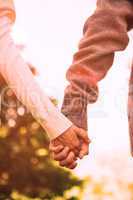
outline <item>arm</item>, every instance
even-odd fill
[[[51,102],[49,99],[40,88],[38,84],[36,82],[29,68],[19,54],[19,52],[16,47],[10,35],[10,27],[11,29],[10,19],[7,17],[0,17],[0,72],[3,76],[7,82],[14,91],[17,97],[28,109],[47,132],[51,140],[57,137],[61,134],[65,132],[66,130],[72,126],[72,124],[66,117],[61,114]],[[4,96],[4,91],[3,94]]]
[[[97,0],[97,8],[95,12],[87,21],[84,27],[84,35],[79,44],[79,48],[78,52],[74,55],[73,62],[67,72],[67,78],[70,84],[65,91],[64,103],[63,101],[62,111],[74,124],[81,128],[87,129],[87,104],[92,103],[96,101],[98,96],[98,81],[104,78],[113,63],[114,55],[115,51],[119,51],[125,49],[128,43],[128,37],[127,33],[133,26],[133,5],[132,1],[128,0]]]

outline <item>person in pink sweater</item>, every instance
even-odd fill
[[[82,157],[88,153],[88,149],[89,139],[86,131],[76,126],[66,117],[53,105],[49,99],[41,89],[38,84],[35,80],[27,64],[20,55],[18,50],[15,45],[10,33],[12,25],[15,21],[16,16],[14,7],[13,0],[0,0],[0,72],[10,87],[14,92],[19,100],[27,107],[34,117],[41,125],[46,131],[50,139],[51,143],[58,147],[53,151],[61,152],[67,156],[70,164],[71,165],[66,166],[71,169],[76,166],[76,156]],[[4,91],[1,91],[1,99],[3,99]],[[2,100],[1,103],[5,103]]]

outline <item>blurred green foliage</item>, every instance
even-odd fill
[[[80,200],[82,192],[83,186],[83,181],[74,176],[72,172],[59,167],[57,163],[51,159],[49,154],[48,147],[48,139],[45,132],[26,109],[16,98],[11,89],[7,86],[1,76],[0,78],[1,104],[1,109],[0,118],[1,122],[0,131],[0,200],[12,199],[15,200],[30,200],[34,199],[39,200],[43,199],[62,200]],[[53,103],[57,103],[56,100],[52,99]]]

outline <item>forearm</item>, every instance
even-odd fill
[[[0,71],[3,76],[7,82],[14,91],[14,92],[19,100],[23,103],[47,132],[50,138],[51,139],[52,139],[58,136],[68,129],[72,124],[69,120],[60,113],[41,89],[35,80],[29,68],[20,55],[10,35],[10,24],[8,18],[2,18],[0,21]]]
[[[78,113],[82,113],[80,124],[81,128],[86,128],[87,125],[83,118],[86,118],[87,103],[92,103],[96,101],[98,97],[98,89],[97,82],[104,78],[113,63],[114,56],[114,52],[119,51],[125,49],[128,43],[128,38],[127,31],[133,27],[133,5],[130,1],[124,0],[119,1],[119,0],[112,1],[108,0],[98,0],[97,8],[95,12],[87,21],[84,28],[84,35],[79,44],[79,48],[78,52],[74,56],[73,62],[72,64],[67,72],[67,78],[70,83],[65,92],[65,96],[63,105],[62,110],[63,113],[70,118],[73,116],[73,123],[79,123],[77,117]],[[78,101],[79,103],[80,106],[78,106]]]

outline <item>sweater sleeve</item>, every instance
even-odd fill
[[[104,78],[113,63],[114,57],[114,53],[125,49],[129,41],[127,33],[133,26],[133,5],[132,1],[128,0],[97,0],[97,8],[93,15],[86,21],[84,28],[84,33],[83,37],[80,42],[78,52],[75,53],[72,64],[68,70],[66,75],[69,82],[69,84],[65,91],[64,102],[63,101],[62,111],[74,124],[82,128],[87,129],[87,104],[92,103],[96,101],[98,97],[98,81]]]
[[[41,89],[35,80],[29,68],[22,58],[19,54],[19,52],[14,43],[10,35],[10,30],[11,26],[10,21],[8,17],[1,17],[0,20],[0,72],[8,84],[10,88],[12,88],[17,97],[27,108],[33,115],[34,117],[42,126],[47,132],[50,139],[53,139],[57,137],[69,128],[72,124],[64,115],[60,113]],[[4,92],[1,93],[4,95]]]

